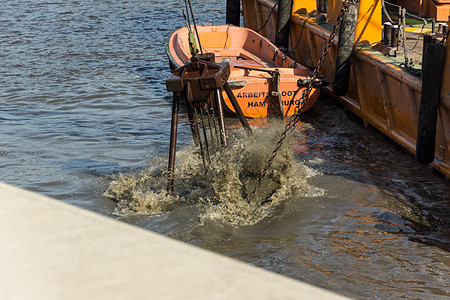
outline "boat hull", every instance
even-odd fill
[[[232,87],[232,90],[245,115],[252,118],[263,118],[267,117],[270,107],[272,99],[268,94],[268,87],[271,79],[259,79],[252,82],[243,87]],[[285,116],[291,116],[294,112],[296,107],[303,105],[302,95],[305,88],[303,87],[298,87],[295,78],[284,78],[280,84],[281,101],[283,106],[283,111]],[[315,90],[308,98],[302,110],[305,111],[312,107],[318,96],[318,90]],[[235,113],[235,111],[228,97],[224,93],[225,107],[228,112]]]
[[[302,96],[307,85],[298,85],[299,79],[306,82],[310,71],[305,67],[286,55],[271,42],[251,29],[223,25],[221,26],[199,26],[198,30],[203,51],[214,53],[216,62],[229,62],[231,71],[228,82],[245,116],[252,118],[264,118],[270,115],[272,104],[274,100],[272,83],[273,79],[272,73],[276,70],[280,75],[280,85],[279,90],[284,116],[291,116],[295,111],[296,107],[302,107],[303,112],[313,106],[318,97],[320,90],[315,86],[307,97]],[[185,64],[190,60],[188,37],[188,29],[184,27],[177,30],[170,37],[166,45],[166,50],[172,70]],[[225,111],[229,113],[236,113],[227,95],[223,91],[224,105]]]

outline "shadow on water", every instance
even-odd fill
[[[306,137],[305,141],[299,144],[296,151],[300,152],[299,159],[306,162],[310,156],[319,157],[330,162],[325,168],[308,163],[310,167],[315,168],[324,174],[341,176],[353,181],[378,187],[387,197],[388,201],[384,205],[386,211],[378,212],[371,217],[378,223],[375,227],[382,231],[407,236],[410,240],[435,246],[450,252],[450,184],[448,179],[428,166],[421,164],[414,160],[414,156],[403,148],[392,143],[392,141],[369,126],[365,127],[361,119],[341,107],[337,106],[324,96],[321,105],[316,106],[311,112],[307,112],[302,120],[313,125],[314,129],[304,126],[303,133]],[[343,118],[348,121],[342,122]]]

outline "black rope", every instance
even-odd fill
[[[390,23],[394,24],[394,23],[389,14],[387,10],[384,2],[386,1],[382,0],[381,0],[381,4],[382,6],[383,12],[387,18]]]
[[[314,16],[309,16],[309,17],[305,19],[304,23],[302,25],[301,31],[297,42],[294,48],[287,52],[286,55],[289,55],[295,51],[298,47],[300,43],[304,29],[306,23],[308,19],[312,18]]]
[[[275,8],[278,4],[278,3],[279,2],[275,3],[271,9],[271,10],[267,18],[264,23],[256,32],[258,32],[259,33],[267,24],[270,19]]]
[[[416,48],[421,37],[422,35],[423,37],[423,31],[427,23],[425,22],[422,27],[420,32],[419,33],[419,37],[417,39],[415,44],[413,48],[407,50],[412,51]]]

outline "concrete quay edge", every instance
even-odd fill
[[[0,299],[199,299],[348,299],[332,292],[249,265],[163,236],[41,195],[5,184],[0,182]]]

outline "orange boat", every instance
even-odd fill
[[[216,62],[229,62],[231,72],[228,82],[245,116],[253,118],[264,118],[268,116],[269,104],[276,97],[283,107],[284,115],[289,116],[293,114],[297,106],[302,105],[302,94],[308,82],[309,69],[295,61],[267,39],[251,29],[226,25],[219,26],[198,26],[197,29],[200,42],[196,44],[201,46],[202,53],[214,53]],[[170,37],[166,45],[166,52],[169,58],[172,71],[190,61],[189,29],[184,27],[175,31]],[[317,81],[303,107],[303,112],[312,107],[319,95],[319,90],[316,86],[323,82]],[[227,95],[223,92],[226,111],[236,113]],[[279,85],[275,84],[279,79]]]

